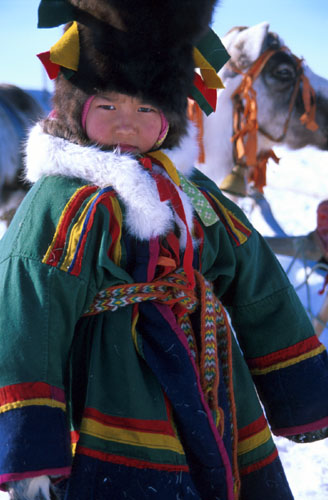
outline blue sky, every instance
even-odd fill
[[[216,10],[214,18],[213,27],[219,36],[223,36],[231,27],[238,25],[250,26],[263,21],[268,21],[272,30],[282,36],[287,46],[299,57],[304,57],[313,71],[328,79],[328,0],[221,0],[220,6]],[[47,51],[60,37],[63,28],[47,29],[37,29],[37,10],[40,0],[0,0],[0,82],[17,84],[23,88],[32,89],[52,88],[39,61],[35,55],[39,52]]]

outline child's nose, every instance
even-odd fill
[[[116,129],[121,132],[130,133],[130,132],[135,130],[136,129],[136,125],[135,120],[132,114],[133,113],[125,112],[121,112],[117,118]]]

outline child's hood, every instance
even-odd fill
[[[181,230],[183,241],[185,231],[182,223],[172,211],[168,203],[160,201],[155,181],[132,155],[108,151],[104,151],[96,146],[80,146],[69,141],[43,132],[41,124],[37,124],[31,131],[26,145],[25,156],[26,169],[25,174],[27,181],[34,183],[44,176],[63,176],[83,179],[88,183],[94,184],[102,188],[111,185],[116,191],[126,207],[126,222],[131,232],[141,239],[147,239],[166,233],[176,221]],[[191,175],[198,153],[197,132],[194,126],[190,123],[188,127],[188,132],[182,139],[179,147],[163,151],[170,159],[179,171],[187,177]],[[184,193],[180,192],[190,230],[192,225],[192,208],[188,198]],[[150,221],[154,221],[153,228]]]

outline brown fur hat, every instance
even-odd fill
[[[162,110],[169,122],[170,128],[163,146],[169,148],[177,145],[186,128],[186,105],[193,81],[194,70],[193,47],[206,31],[209,25],[216,0],[64,0],[60,2],[71,10],[61,23],[74,19],[78,24],[80,51],[78,70],[68,79],[61,71],[55,82],[54,108],[56,112],[55,118],[44,120],[44,129],[47,133],[66,138],[75,143],[87,144],[88,140],[81,124],[81,118],[83,106],[88,97],[100,91],[116,91],[139,97]],[[55,14],[49,6],[59,3],[42,0],[38,13],[43,6],[49,19],[54,18]]]

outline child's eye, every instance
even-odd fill
[[[146,106],[140,106],[138,109],[139,112],[143,112],[147,113],[152,112],[156,112],[156,110],[154,108]]]
[[[100,109],[109,110],[115,110],[115,106],[110,104],[102,104],[98,106]]]

